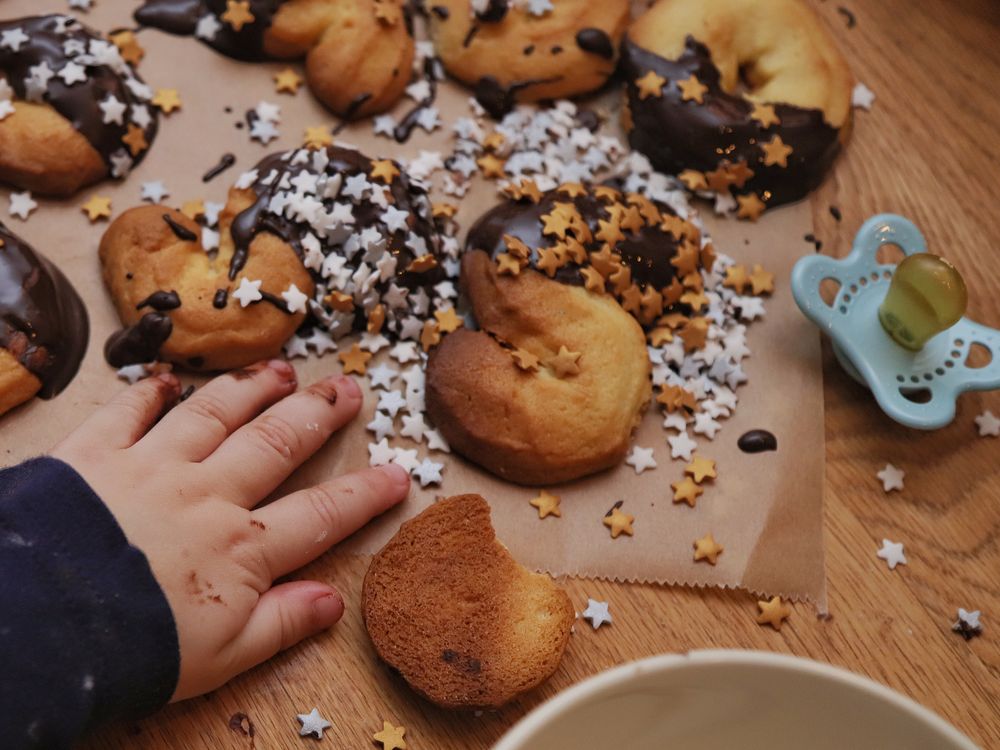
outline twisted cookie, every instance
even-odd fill
[[[385,110],[401,97],[409,81],[414,55],[414,44],[406,9],[400,0],[148,0],[134,13],[137,22],[177,34],[194,35],[228,56],[247,61],[305,58],[307,80],[312,91],[321,102],[337,114],[350,118],[364,116]]]
[[[38,193],[65,196],[108,175],[123,179],[144,156],[157,132],[157,114],[148,104],[154,93],[122,58],[116,46],[69,16],[47,15],[0,22],[0,180]]]

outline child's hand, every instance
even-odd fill
[[[283,361],[272,361],[216,378],[157,420],[178,398],[181,386],[173,375],[162,375],[137,383],[98,411],[54,450],[53,455],[75,467],[113,512],[131,543],[143,551],[173,610],[180,646],[180,675],[174,701],[206,692],[304,638],[328,628],[341,618],[345,603],[337,591],[323,582],[297,581],[270,587],[275,579],[301,567],[406,496],[410,485],[406,470],[394,465],[353,473],[292,494],[257,510],[251,510],[358,412],[363,395],[350,377],[328,378],[298,393],[294,369]]]

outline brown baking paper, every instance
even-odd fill
[[[658,467],[639,475],[628,465],[549,490],[562,497],[562,517],[540,520],[529,502],[538,489],[506,484],[453,454],[431,453],[432,460],[446,462],[443,485],[422,490],[416,485],[407,501],[338,547],[341,552],[367,554],[379,549],[404,521],[441,496],[475,491],[490,500],[498,536],[524,565],[553,574],[689,585],[731,586],[811,601],[825,609],[822,524],[824,438],[820,357],[817,333],[796,310],[788,285],[790,269],[803,250],[803,235],[811,231],[811,215],[806,203],[770,212],[756,225],[705,216],[717,249],[744,263],[761,262],[776,275],[776,292],[766,303],[767,317],[749,325],[750,358],[743,362],[750,381],[738,389],[739,407],[712,441],[695,434],[699,453],[716,460],[719,475],[693,508],[672,504],[670,483],[682,478],[686,461],[671,459],[659,409],[650,409],[635,438],[638,445],[653,448]],[[161,130],[147,158],[124,183],[102,183],[65,202],[44,201],[26,223],[0,212],[9,227],[62,267],[84,298],[91,315],[91,339],[84,365],[68,389],[50,401],[35,399],[0,419],[1,463],[8,465],[47,450],[103,402],[126,386],[102,358],[103,341],[120,325],[101,280],[96,248],[106,223],[91,226],[79,206],[93,193],[112,197],[115,214],[138,204],[142,181],[164,180],[172,207],[194,198],[223,202],[230,184],[266,154],[300,145],[305,127],[335,123],[304,88],[294,97],[276,93],[270,76],[284,65],[237,63],[194,41],[144,29],[138,36],[147,53],[138,70],[150,86],[179,89],[184,109],[161,119]],[[372,417],[375,399],[368,392],[362,414],[287,482],[282,493],[367,465],[371,434],[363,427]],[[419,130],[406,145],[373,136],[370,120],[346,128],[338,138],[376,157],[415,158],[421,149],[450,151],[451,131],[447,126],[430,135]],[[261,99],[282,105],[281,138],[263,147],[234,125]],[[132,2],[102,2],[81,19],[104,32],[131,24]],[[437,105],[446,123],[468,113],[468,91],[448,81],[442,85]],[[459,220],[464,228],[496,201],[495,186],[481,183],[462,202]],[[744,431],[756,428],[771,430],[778,438],[779,451],[752,455],[740,452],[735,442]],[[635,516],[635,535],[612,540],[601,520],[616,501],[624,501],[623,511]],[[294,362],[302,383],[341,369],[335,353]],[[693,562],[692,541],[710,532],[726,548],[715,566]],[[64,3],[9,0],[3,3],[4,18],[63,9]],[[236,166],[206,185],[200,177],[228,151],[238,156]],[[412,449],[411,440],[396,437],[391,444]],[[4,188],[0,204],[5,210],[9,189]],[[604,98],[612,107],[618,97],[612,92]],[[407,99],[396,112],[406,111],[413,103]],[[204,378],[184,376],[187,382],[202,383]]]

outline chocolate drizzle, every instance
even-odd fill
[[[741,451],[748,453],[756,453],[777,450],[777,439],[771,432],[760,429],[756,429],[744,433],[738,440],[738,446]]]
[[[186,227],[180,224],[169,214],[163,214],[162,218],[177,238],[183,241],[196,241],[198,238],[196,234]]]
[[[134,364],[142,364],[154,361],[157,357],[160,349],[172,333],[172,322],[167,314],[159,312],[151,312],[145,314],[137,324],[125,328],[112,334],[106,341],[104,349],[105,358],[111,366],[118,368]]]
[[[227,306],[228,300],[228,289],[217,289],[213,297],[213,307],[216,309],[223,309]]]
[[[149,124],[143,130],[147,143],[152,143],[157,131],[157,112],[130,89],[126,82],[130,76],[141,85],[141,80],[125,62],[117,72],[109,64],[85,64],[88,60],[95,63],[94,45],[102,46],[111,44],[73,18],[59,15],[46,15],[0,22],[0,33],[20,29],[28,38],[16,51],[10,46],[0,47],[0,70],[19,99],[33,100],[27,82],[36,66],[46,66],[53,74],[44,85],[44,100],[66,119],[84,136],[110,168],[114,168],[113,157],[130,155],[122,140],[127,134],[128,117],[134,117],[136,108],[145,107],[149,115]],[[127,107],[128,116],[122,115],[120,124],[105,121],[105,115],[99,104],[112,96]],[[58,74],[71,61],[85,68],[86,80],[67,85]],[[145,154],[145,149],[131,158],[131,164],[138,163]],[[86,53],[67,53],[67,48],[82,48]]]
[[[615,52],[614,45],[609,35],[601,29],[595,28],[586,28],[579,31],[575,37],[577,45],[583,50],[609,60],[613,59]]]
[[[738,193],[756,192],[770,206],[799,200],[819,185],[841,149],[840,130],[825,123],[823,111],[776,103],[774,109],[781,122],[766,129],[750,117],[754,106],[747,98],[722,91],[720,73],[713,63],[708,48],[689,36],[683,54],[677,60],[668,60],[640,47],[627,38],[623,44],[621,70],[627,84],[628,102],[634,126],[628,135],[631,146],[648,156],[657,170],[675,175],[686,169],[709,172],[717,169],[723,158],[734,164],[744,160],[755,173]],[[793,148],[786,168],[764,165],[760,140],[770,141],[775,134]],[[694,74],[708,89],[702,105],[683,101],[676,82],[688,78]],[[635,81],[651,71],[668,80],[660,95],[640,99]]]
[[[159,290],[151,294],[136,305],[136,309],[139,310],[148,307],[158,312],[163,312],[175,309],[181,306],[181,301],[177,292],[172,290],[170,291]]]
[[[354,118],[365,103],[372,98],[372,93],[362,93],[353,98],[344,112],[341,121],[333,130],[334,135],[339,134]]]
[[[62,391],[74,377],[86,350],[89,337],[89,320],[84,304],[66,277],[52,264],[0,223],[0,346],[9,351],[24,367],[41,381],[40,397],[50,398]]]
[[[418,124],[421,112],[435,102],[437,94],[437,77],[436,72],[437,62],[436,58],[430,57],[424,61],[424,75],[429,84],[429,94],[423,99],[407,114],[403,118],[393,131],[393,137],[399,144],[407,141]]]
[[[236,163],[236,158],[234,154],[230,153],[226,153],[221,157],[219,162],[205,173],[202,178],[202,183],[207,183],[231,167]]]
[[[246,61],[261,61],[269,58],[266,49],[266,32],[270,27],[276,12],[285,0],[249,0],[249,10],[255,20],[245,25],[238,31],[225,22],[219,21],[218,28],[212,39],[199,38],[221,53],[233,58]],[[140,25],[152,27],[177,35],[195,35],[200,19],[209,15],[219,18],[227,9],[227,0],[148,0],[135,11],[134,18]]]
[[[493,76],[483,76],[476,84],[474,88],[474,96],[476,100],[493,119],[500,120],[516,106],[516,96],[517,92],[533,85],[552,83],[562,80],[562,76],[558,76],[541,79],[532,79],[514,82],[505,87]]]

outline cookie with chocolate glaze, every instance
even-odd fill
[[[109,175],[121,179],[145,156],[157,133],[157,112],[149,103],[154,94],[121,55],[115,45],[69,16],[47,15],[0,22],[0,180],[45,195],[66,196]]]
[[[415,49],[407,6],[400,0],[248,0],[245,13],[233,13],[227,0],[147,0],[134,14],[138,23],[182,35],[193,35],[227,56],[246,61],[305,59],[307,81],[315,96],[332,111],[349,119],[385,111],[401,97],[409,81]]]
[[[601,88],[615,70],[619,44],[629,20],[629,0],[560,0],[550,9],[536,15],[523,0],[426,0],[430,33],[437,53],[450,75],[475,88],[476,98],[493,117],[500,118],[518,102],[536,101],[577,96]]]
[[[284,342],[306,321],[333,338],[363,330],[395,336],[408,327],[415,308],[426,309],[434,295],[428,291],[445,278],[426,195],[390,160],[373,160],[354,150],[332,146],[320,150],[300,149],[269,155],[237,181],[220,216],[220,245],[216,253],[206,253],[199,241],[201,226],[179,213],[160,206],[133,208],[110,225],[101,242],[100,253],[104,277],[126,329],[111,336],[104,353],[114,367],[162,358],[193,369],[216,370],[238,367],[279,353]]]
[[[691,190],[740,195],[741,216],[754,219],[763,208],[798,200],[819,185],[849,137],[852,122],[851,98],[854,82],[847,63],[812,11],[800,0],[661,0],[631,24],[623,46],[621,70],[628,90],[624,118],[631,146],[647,155],[658,171],[679,175]]]
[[[0,223],[0,415],[33,397],[52,398],[63,390],[75,375],[86,350],[89,336],[88,314],[80,297],[61,271]]]

